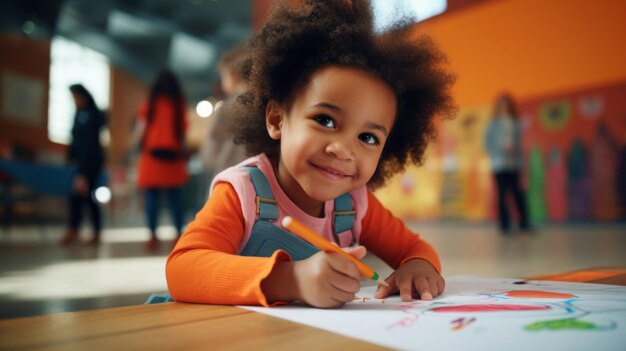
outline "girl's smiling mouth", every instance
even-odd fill
[[[317,165],[311,162],[308,163],[317,171],[326,178],[333,180],[342,180],[346,178],[352,178],[355,176],[346,172],[330,167]]]

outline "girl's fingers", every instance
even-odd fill
[[[359,280],[336,271],[331,271],[328,280],[333,288],[347,293],[353,296],[360,290],[360,284]]]
[[[391,286],[387,287],[382,285],[379,285],[375,293],[374,297],[378,299],[385,298],[394,293],[399,292],[401,297],[401,300],[405,302],[411,301],[413,295],[412,291],[416,291],[419,296],[422,300],[431,300],[435,297],[443,293],[445,286],[445,281],[441,276],[429,277],[421,277],[414,280],[411,278],[400,279],[393,275],[384,280]]]
[[[374,296],[374,297],[378,299],[382,299],[388,297],[390,294],[389,288],[387,286],[381,285],[379,284]]]
[[[360,285],[359,281],[338,272],[334,271],[330,271],[326,281],[327,285],[325,289],[328,296],[334,300],[339,301],[343,304],[343,303],[348,302],[354,300],[355,295],[358,291],[360,289]]]
[[[379,284],[376,292],[375,293],[374,297],[378,299],[382,299],[387,297],[392,294],[398,291],[396,280],[392,273],[392,275],[388,277],[385,281],[389,286],[385,286]]]
[[[413,292],[412,280],[410,276],[400,280],[398,284],[399,291],[400,293],[401,301],[406,302],[408,302],[412,300],[412,290]]]
[[[429,282],[430,291],[432,295],[433,298],[439,295],[440,294],[437,282],[438,277],[436,276],[430,276],[427,278],[428,284]]]
[[[413,282],[416,290],[420,296],[421,300],[431,300],[433,299],[433,295],[429,284],[426,278],[418,278]]]
[[[331,297],[333,300],[340,301],[342,304],[348,302],[353,301],[355,297],[355,294],[344,291],[333,286],[331,286],[332,291],[331,293]]]
[[[360,274],[356,265],[351,261],[347,258],[337,253],[329,253],[327,262],[331,269],[341,274],[360,280]]]
[[[348,247],[342,248],[345,252],[351,255],[360,260],[361,259],[365,256],[367,251],[365,247],[361,245],[356,245],[358,246]]]

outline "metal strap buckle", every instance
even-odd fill
[[[351,211],[337,211],[333,212],[333,220],[337,219],[336,218],[336,216],[343,215],[355,215],[356,212],[353,210],[349,210]]]
[[[351,215],[353,216],[357,213],[353,210],[349,210],[351,211],[337,211],[333,212],[333,236],[336,243],[340,246],[341,244],[338,233],[335,232],[335,226],[336,216],[347,216]],[[354,234],[351,230],[352,239],[350,244],[348,245],[350,246],[354,245],[356,242],[356,237],[355,239]]]
[[[259,215],[260,213],[260,205],[262,202],[265,203],[277,205],[277,201],[273,199],[256,196],[255,200],[256,204],[256,215]]]

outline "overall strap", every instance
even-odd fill
[[[256,213],[259,220],[270,221],[275,221],[278,217],[277,201],[275,200],[268,181],[264,174],[256,167],[243,167],[248,173],[256,193],[255,203],[256,201]]]
[[[355,221],[355,212],[352,206],[352,202],[349,192],[338,197],[334,201],[333,224],[333,234],[337,243],[339,242],[338,234],[352,229]],[[354,235],[353,240],[354,242]]]
[[[283,250],[287,252],[293,260],[299,260],[306,259],[321,250],[300,238],[277,226],[272,223],[278,219],[278,208],[268,181],[264,174],[257,167],[243,167],[248,173],[256,193],[256,210],[257,218],[254,223],[248,240],[245,246],[240,250],[239,255],[244,256],[269,257],[277,250]]]

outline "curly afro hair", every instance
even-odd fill
[[[265,115],[267,103],[273,100],[290,107],[300,89],[306,85],[313,74],[322,67],[336,65],[360,69],[379,77],[392,88],[398,99],[396,120],[383,150],[376,171],[368,184],[372,189],[380,186],[393,175],[401,171],[409,164],[422,164],[426,146],[435,136],[435,116],[448,117],[454,113],[455,106],[449,91],[456,78],[441,67],[447,60],[428,37],[416,37],[408,20],[399,22],[380,35],[374,33],[372,10],[368,1],[360,0],[345,1],[333,0],[307,0],[294,6],[292,1],[284,1],[274,7],[261,31],[250,41],[249,63],[250,67],[249,74],[250,90],[238,98],[239,111],[234,131],[236,143],[245,145],[248,153],[253,154],[264,152],[269,155],[277,155],[279,151],[279,141],[271,139],[266,130]]]

